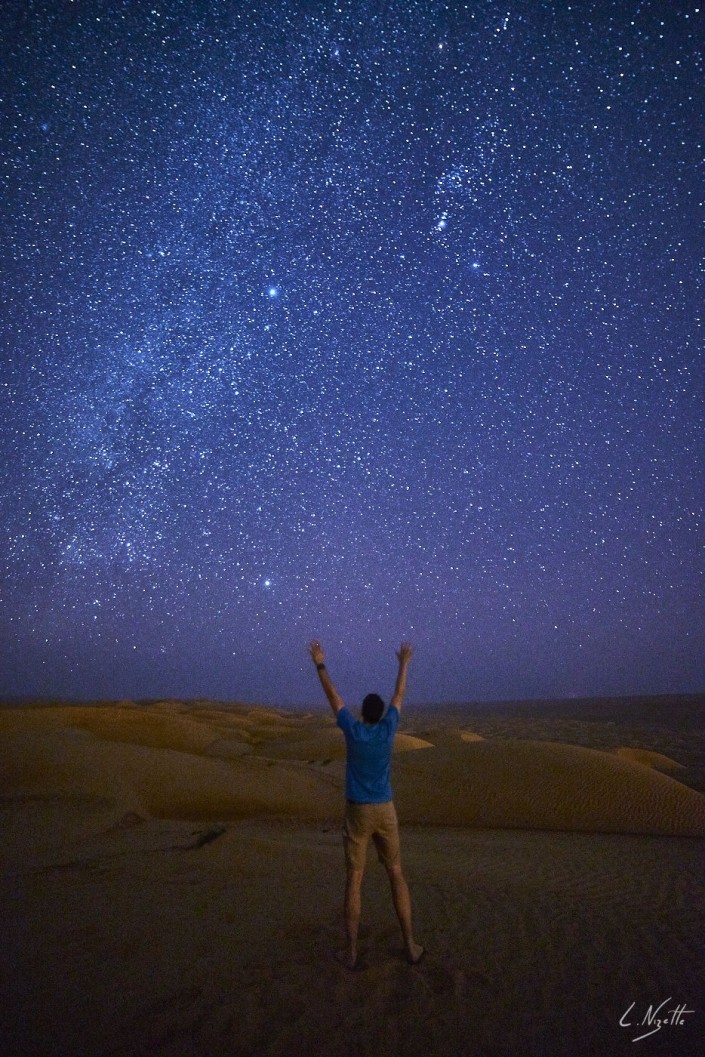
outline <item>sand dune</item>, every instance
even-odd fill
[[[660,773],[635,762],[608,753],[577,746],[546,742],[488,740],[463,744],[460,750],[443,749],[400,757],[396,765],[395,784],[397,802],[406,820],[424,824],[687,835],[705,835],[705,796]]]
[[[43,732],[69,730],[81,730],[90,732],[102,739],[129,744],[173,749],[185,752],[199,752],[206,748],[218,735],[211,727],[183,714],[162,711],[161,707],[147,710],[122,705],[113,707],[84,707],[70,706],[47,709],[37,708],[0,712],[0,731],[32,731]]]
[[[217,759],[171,749],[111,742],[80,730],[4,734],[3,739],[4,766],[0,783],[0,795],[7,797],[36,796],[97,799],[114,803],[124,811],[131,810],[161,818],[204,819],[231,819],[271,814],[309,818],[329,818],[339,798],[339,790],[323,773],[294,762],[280,761],[273,772],[271,762],[248,755],[233,759]]]
[[[6,765],[2,777],[2,795],[90,796],[157,817],[218,820],[251,817],[259,814],[318,819],[336,817],[342,794],[342,771],[318,766],[344,758],[344,739],[330,721],[273,714],[255,708],[243,714],[166,711],[159,705],[152,708],[121,707],[29,709],[0,713]],[[451,730],[438,746],[426,739],[402,733],[396,739],[395,790],[400,815],[409,823],[449,826],[496,827],[685,835],[705,835],[705,797],[655,769],[678,766],[667,758],[640,750],[622,750],[615,754],[560,743],[478,739],[467,731]]]

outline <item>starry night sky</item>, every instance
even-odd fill
[[[702,290],[704,15],[695,3],[659,0],[480,0],[449,4],[430,0],[280,0],[275,5],[236,0],[2,0],[1,460],[3,693],[91,697],[204,696],[282,704],[317,702],[322,695],[305,644],[319,636],[339,690],[352,704],[370,689],[390,696],[402,637],[417,644],[409,679],[409,700],[440,701],[703,690],[705,686]]]

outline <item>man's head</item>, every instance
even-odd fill
[[[362,705],[362,717],[365,723],[372,724],[376,724],[381,718],[385,708],[383,700],[376,694],[372,693],[367,695],[364,699]]]

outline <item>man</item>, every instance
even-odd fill
[[[358,955],[358,934],[361,912],[361,888],[369,839],[373,839],[380,860],[385,867],[389,878],[394,906],[401,927],[407,959],[412,964],[419,963],[425,949],[415,942],[413,935],[410,895],[401,867],[399,833],[390,780],[393,741],[406,688],[406,672],[414,648],[405,641],[397,653],[399,665],[394,696],[384,717],[384,702],[377,694],[367,694],[362,705],[362,721],[355,720],[338,694],[325,665],[324,651],[317,640],[308,645],[324,691],[346,740],[346,805],[343,831],[346,862],[346,880],[344,910],[348,947],[338,955],[345,968],[355,969]]]

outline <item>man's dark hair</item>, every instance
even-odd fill
[[[382,716],[385,706],[383,700],[377,694],[371,693],[364,698],[362,705],[362,714],[363,720],[369,724],[376,724]]]

